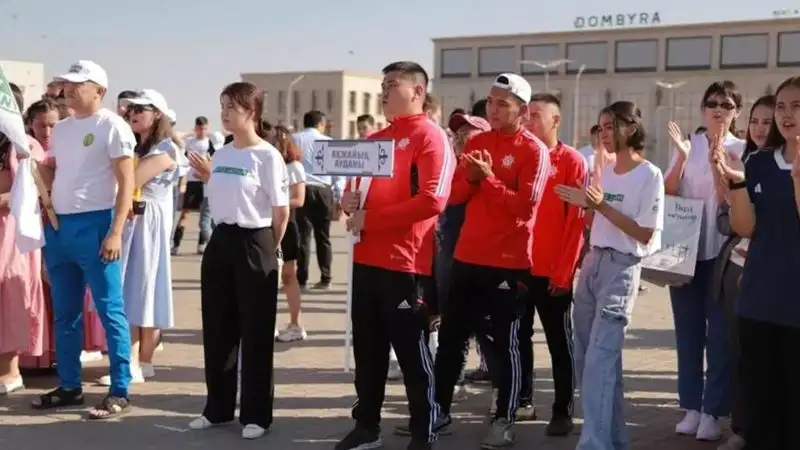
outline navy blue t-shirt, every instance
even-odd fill
[[[781,325],[800,328],[800,293],[797,289],[797,280],[800,275],[800,218],[795,201],[793,182],[791,178],[791,165],[784,160],[781,150],[765,149],[750,155],[745,166],[748,193],[753,204],[756,218],[754,231],[749,247],[742,278],[740,295],[737,307],[737,314],[745,318]]]

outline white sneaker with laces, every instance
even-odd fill
[[[195,430],[205,430],[214,427],[214,424],[210,422],[207,418],[203,416],[199,416],[191,421],[188,425],[190,429]]]
[[[130,371],[131,369],[131,377],[130,384],[139,384],[145,382],[145,378],[142,370],[140,367],[132,365]],[[111,386],[111,379],[110,375],[104,375],[98,379],[97,384],[101,386]]]
[[[717,441],[721,439],[722,433],[719,421],[714,417],[705,413],[702,413],[696,435],[696,439],[700,441]]]
[[[242,433],[242,439],[257,439],[261,437],[266,433],[266,429],[254,424],[248,424],[243,428]]]
[[[286,342],[301,341],[307,339],[307,335],[306,331],[302,327],[298,325],[289,324],[277,334],[276,339],[281,342]]]
[[[98,361],[103,359],[103,355],[101,351],[82,351],[80,357],[80,362],[83,363]]]
[[[21,376],[14,379],[8,381],[0,382],[0,395],[7,395],[16,391],[20,390],[24,388],[23,378]]]
[[[683,435],[696,435],[697,433],[700,422],[700,412],[695,410],[690,410],[686,412],[684,417],[676,426],[676,434]]]
[[[152,363],[147,363],[141,362],[140,365],[141,372],[144,379],[152,378],[155,376],[155,372],[154,367]]]

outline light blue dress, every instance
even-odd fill
[[[154,177],[141,188],[141,199],[146,202],[144,213],[127,222],[123,233],[122,264],[124,281],[123,292],[127,317],[131,326],[166,329],[174,326],[172,282],[170,250],[174,215],[174,186],[179,176],[177,166]],[[180,163],[179,149],[171,139],[164,139],[139,161],[160,154],[167,154]]]

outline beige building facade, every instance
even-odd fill
[[[329,119],[329,135],[335,138],[357,138],[356,123],[357,117],[364,114],[371,114],[379,127],[386,126],[386,121],[382,114],[380,95],[382,75],[348,71],[314,71],[308,72],[250,73],[241,74],[242,80],[255,84],[265,92],[265,119],[275,124],[287,124],[297,130],[302,128],[303,115],[310,110],[319,110],[326,114]]]
[[[745,128],[750,106],[760,97],[771,93],[786,77],[800,75],[800,17],[757,21],[604,29],[583,29],[574,31],[532,34],[439,38],[433,40],[435,52],[435,74],[434,93],[442,103],[445,116],[455,108],[465,108],[486,95],[493,77],[502,72],[522,73],[536,92],[550,91],[561,97],[563,114],[562,141],[579,145],[588,143],[590,129],[603,107],[616,100],[631,100],[640,107],[649,135],[649,158],[663,168],[669,160],[665,123],[673,118],[686,134],[702,125],[701,104],[703,92],[715,80],[733,80],[744,96],[743,109],[737,124],[740,129]],[[553,67],[543,69],[550,62]]]
[[[4,60],[0,60],[0,67],[5,75],[9,82],[14,83],[19,86],[23,93],[26,108],[34,102],[41,99],[46,89],[44,70],[43,63]]]

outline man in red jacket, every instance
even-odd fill
[[[529,103],[530,117],[526,127],[549,147],[551,169],[539,210],[539,218],[534,225],[531,258],[531,274],[527,283],[529,296],[520,329],[521,354],[523,362],[523,384],[519,418],[535,418],[533,398],[533,327],[535,310],[539,313],[552,361],[555,396],[551,418],[545,433],[550,436],[566,436],[572,431],[573,398],[574,390],[573,379],[571,309],[573,297],[573,279],[583,243],[584,218],[583,210],[561,200],[552,189],[559,184],[582,187],[586,184],[587,167],[585,158],[576,150],[558,140],[558,129],[561,121],[560,100],[551,94],[536,94]]]
[[[434,248],[431,236],[439,215],[445,209],[456,159],[444,130],[423,114],[423,104],[427,91],[428,75],[418,63],[398,61],[383,68],[382,103],[385,116],[392,118],[389,126],[371,135],[369,139],[392,139],[394,143],[394,172],[392,178],[373,178],[367,193],[361,193],[348,186],[342,201],[344,211],[348,213],[347,230],[360,237],[354,248],[352,290],[352,326],[357,400],[352,412],[356,427],[335,446],[336,450],[377,448],[381,445],[380,422],[388,367],[389,349],[392,344],[402,368],[409,403],[411,440],[408,450],[429,450],[437,436],[434,425],[439,419],[439,407],[434,398],[433,362],[426,342],[427,322],[420,309],[419,277],[431,275]],[[363,208],[359,208],[361,195],[366,195]]]
[[[465,219],[455,249],[450,296],[443,306],[436,365],[436,392],[445,418],[437,427],[447,426],[454,387],[463,363],[462,351],[466,341],[473,332],[489,334],[492,343],[495,365],[493,369],[498,391],[495,414],[488,433],[480,446],[491,449],[511,446],[515,440],[513,428],[522,380],[518,336],[521,316],[525,309],[523,296],[524,284],[530,270],[530,252],[533,222],[550,167],[548,150],[544,144],[524,128],[523,121],[527,114],[531,93],[530,85],[520,75],[508,73],[496,77],[487,98],[487,110],[492,130],[474,136],[466,143],[462,160],[454,176],[450,204],[466,203]]]

